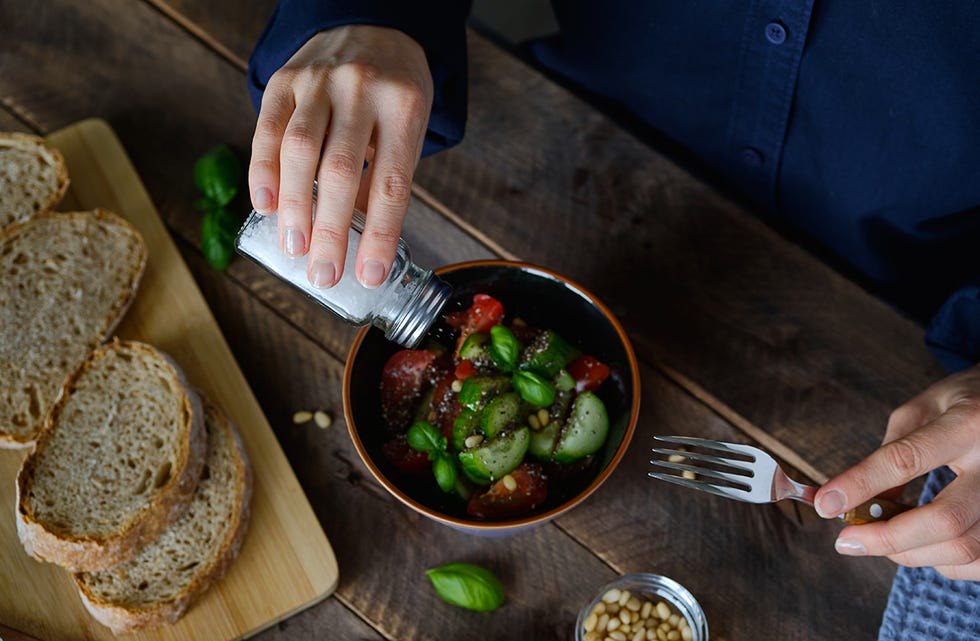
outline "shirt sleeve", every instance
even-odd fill
[[[969,368],[980,361],[980,279],[978,282],[959,289],[942,305],[927,327],[925,339],[927,345],[947,369],[954,372]]]
[[[263,92],[271,76],[305,43],[318,32],[349,24],[368,24],[399,29],[417,41],[424,49],[433,79],[434,98],[422,155],[428,155],[453,146],[462,140],[465,125],[467,92],[465,22],[472,0],[428,0],[416,2],[401,0],[279,0],[250,57],[247,81],[254,106],[258,111]]]

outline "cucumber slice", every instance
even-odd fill
[[[455,451],[463,451],[465,448],[465,439],[479,431],[480,423],[481,413],[467,408],[463,408],[454,422],[452,436],[452,445]]]
[[[537,431],[531,431],[528,453],[536,459],[546,462],[553,460],[553,453],[556,446],[560,429],[559,421],[552,421],[546,426]]]
[[[459,393],[458,399],[461,405],[475,411],[482,409],[495,395],[512,390],[511,378],[506,376],[484,376],[476,375],[468,378],[464,381]]]
[[[522,412],[526,407],[519,394],[515,392],[506,392],[492,399],[486,406],[482,412],[480,425],[486,438],[491,439],[523,419]]]
[[[559,335],[551,330],[546,330],[537,335],[525,349],[522,355],[520,369],[530,370],[550,379],[570,362],[577,352],[574,348]]]
[[[487,485],[517,468],[521,463],[528,448],[530,437],[530,430],[526,426],[486,441],[478,447],[460,452],[458,456],[463,472],[471,481],[483,485]]]
[[[486,360],[490,357],[487,354],[487,343],[490,338],[489,334],[478,332],[474,332],[468,336],[461,346],[459,357],[460,359],[481,360]]]
[[[575,398],[570,416],[559,437],[554,453],[554,460],[560,463],[569,463],[574,462],[598,451],[606,440],[609,430],[609,420],[605,406],[599,397],[590,392],[582,392]]]

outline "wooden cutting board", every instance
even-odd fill
[[[141,232],[149,248],[149,260],[136,300],[117,331],[119,337],[146,341],[169,353],[182,366],[190,382],[221,406],[240,430],[255,473],[252,520],[241,553],[227,576],[200,599],[177,624],[124,637],[143,640],[223,641],[247,637],[330,595],[337,585],[338,571],[333,551],[269,425],[237,365],[209,309],[114,132],[103,120],[86,120],[50,135],[49,142],[64,153],[72,185],[59,210],[107,208],[128,219]],[[36,562],[24,553],[15,531],[15,477],[25,453],[0,449],[0,623],[34,635],[45,641],[114,639],[112,633],[87,615],[68,572],[52,564]]]

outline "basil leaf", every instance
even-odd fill
[[[196,184],[206,197],[219,206],[224,206],[230,203],[237,193],[241,172],[240,165],[236,156],[226,145],[220,145],[210,150],[198,159],[194,167],[194,179]]]
[[[239,223],[232,214],[222,207],[207,212],[202,219],[201,232],[202,249],[206,259],[213,268],[222,271],[226,269],[234,254],[234,240],[238,229]]]
[[[491,340],[488,352],[495,365],[500,369],[506,372],[512,371],[516,363],[520,350],[520,346],[513,332],[507,328],[501,325],[496,325],[491,328],[490,332]]]
[[[433,461],[432,469],[437,483],[444,492],[452,492],[455,488],[457,473],[453,457],[443,452],[438,454]]]
[[[502,585],[492,573],[484,568],[466,563],[454,563],[425,571],[437,594],[445,601],[463,608],[478,611],[488,611],[495,610],[503,604],[505,597]]]
[[[422,421],[418,421],[411,426],[406,435],[407,442],[412,449],[421,452],[428,452],[428,453],[445,451],[446,444],[446,440],[436,428],[428,422]]]
[[[533,372],[527,371],[519,371],[514,374],[512,379],[513,385],[523,399],[528,402],[540,407],[549,407],[554,401],[555,393],[555,389],[552,384]]]

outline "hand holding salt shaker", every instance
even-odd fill
[[[277,213],[263,215],[253,210],[240,230],[235,242],[236,250],[295,287],[348,323],[359,326],[372,324],[384,332],[386,338],[407,348],[414,348],[425,334],[450,296],[451,288],[429,270],[422,269],[412,262],[409,249],[403,240],[399,240],[397,252],[387,279],[376,289],[365,288],[356,280],[354,262],[365,221],[364,215],[355,209],[349,233],[346,260],[342,277],[332,288],[319,288],[310,283],[307,274],[308,256],[291,257],[282,252],[279,246]]]

